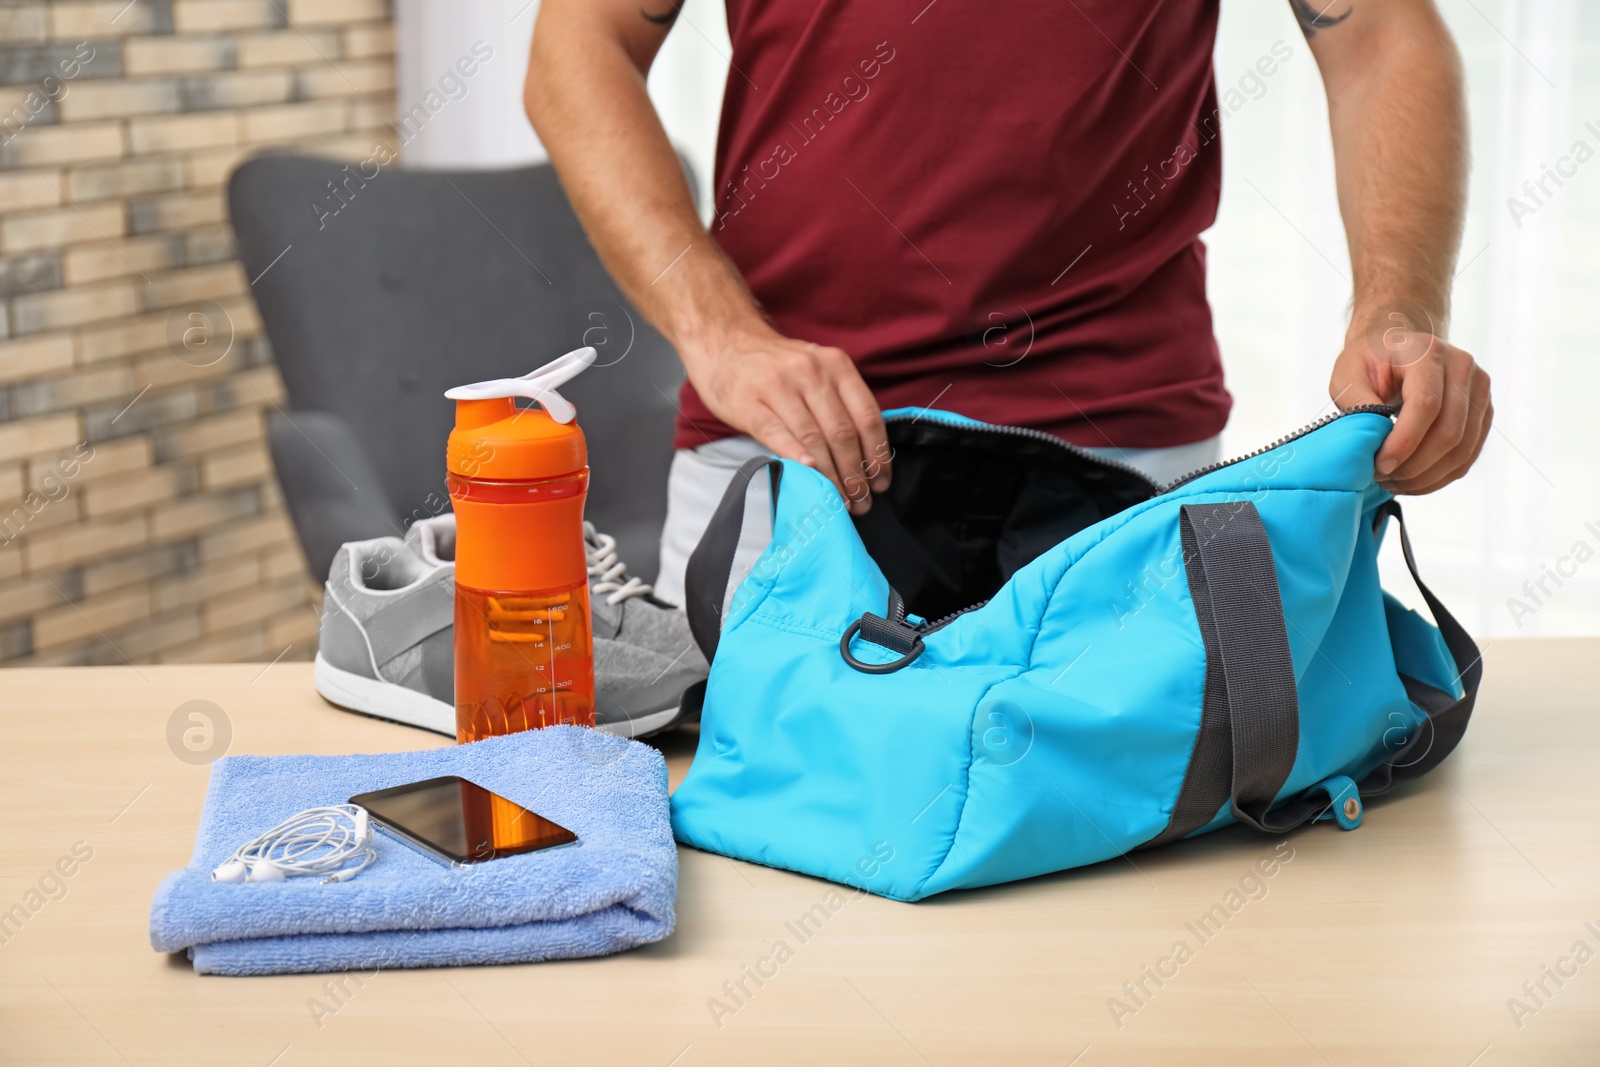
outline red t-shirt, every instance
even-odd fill
[[[721,121],[711,233],[732,258],[777,329],[787,336],[842,348],[851,355],[883,408],[930,405],[996,423],[1036,427],[1086,446],[1159,447],[1192,443],[1220,432],[1230,408],[1205,291],[1205,249],[1198,235],[1213,222],[1220,189],[1220,123],[1211,61],[1219,1],[1037,0],[997,5],[965,0],[809,3],[798,0],[727,0],[733,52]],[[738,432],[715,419],[686,382],[675,445],[691,447]]]

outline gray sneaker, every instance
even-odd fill
[[[453,567],[423,560],[398,538],[386,537],[343,544],[334,558],[325,591],[314,672],[315,687],[324,698],[341,707],[454,736],[456,732],[453,686]]]
[[[455,530],[453,514],[415,522],[403,543],[392,537],[346,544],[336,556],[329,580],[315,677],[319,693],[339,706],[454,735],[453,678],[453,585]],[[614,540],[585,524],[595,644],[596,727],[623,737],[643,737],[698,718],[699,700],[708,668],[691,635],[684,614],[653,598],[650,586],[629,575],[616,554]]]
[[[685,613],[654,597],[652,587],[627,574],[627,566],[618,559],[615,538],[597,531],[591,522],[583,523],[591,597],[592,623],[596,639],[652,651],[668,658],[674,677],[686,671],[689,685],[708,676],[708,667],[694,640]],[[455,519],[448,513],[414,523],[405,536],[407,545],[429,566],[453,567],[455,552]]]
[[[596,723],[626,721],[636,724],[644,734],[699,720],[700,702],[709,667],[694,640],[685,613],[653,597],[652,587],[629,575],[617,555],[615,540],[585,521],[584,528],[595,639]]]

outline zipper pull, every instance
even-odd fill
[[[889,608],[886,621],[890,621],[907,626],[907,610],[903,597],[891,586],[889,590]]]

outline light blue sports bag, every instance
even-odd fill
[[[1240,822],[1275,834],[1324,818],[1351,830],[1361,822],[1363,801],[1424,774],[1447,756],[1465,732],[1482,670],[1474,642],[1419,580],[1438,629],[1381,590],[1376,557],[1388,519],[1400,520],[1400,506],[1373,481],[1373,456],[1391,427],[1391,408],[1369,407],[1331,416],[1263,450],[1159,486],[1131,467],[1101,459],[1041,432],[991,425],[949,413],[904,409],[885,413],[895,463],[891,489],[855,520],[824,476],[798,463],[760,457],[741,468],[689,564],[686,605],[696,638],[711,663],[696,759],[670,804],[677,838],[701,849],[834,880],[902,901],[1060,871]],[[729,600],[726,593],[751,479],[765,468],[773,502],[773,540]],[[1402,527],[1401,546],[1414,579],[1417,569]]]

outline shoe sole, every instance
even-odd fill
[[[440,733],[452,737],[457,736],[455,706],[395,684],[376,680],[333,666],[318,653],[314,665],[314,682],[317,690],[327,701],[345,709]],[[619,722],[599,724],[596,729],[617,736],[636,739],[657,733],[675,724],[683,711],[680,705]]]
[[[318,653],[314,665],[314,681],[317,691],[330,702],[342,708],[441,733],[452,737],[456,737],[456,711],[452,705],[404,687],[355,674],[332,665]]]

